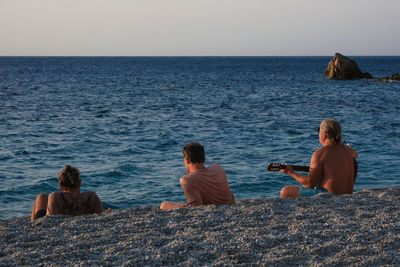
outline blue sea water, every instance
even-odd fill
[[[186,172],[181,151],[186,142],[197,141],[204,145],[208,164],[218,161],[225,169],[235,198],[278,197],[282,186],[297,184],[292,178],[281,173],[268,173],[265,168],[268,162],[286,162],[299,165],[308,165],[313,151],[319,147],[317,128],[322,119],[329,117],[337,118],[342,124],[344,139],[359,151],[359,170],[355,189],[400,185],[400,117],[400,82],[383,83],[372,80],[340,81],[326,79],[323,74],[331,57],[48,57],[0,57],[0,219],[29,215],[37,193],[57,191],[57,173],[66,163],[80,168],[83,184],[82,191],[92,190],[97,192],[106,208],[116,209],[144,205],[158,205],[164,200],[184,202],[185,198],[179,184],[179,178]],[[400,71],[400,57],[353,57],[363,71],[368,71],[375,77],[384,77]]]

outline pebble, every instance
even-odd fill
[[[0,266],[16,266],[39,265],[59,266],[63,265],[84,266],[132,265],[137,266],[169,266],[264,265],[372,265],[387,265],[400,266],[400,186],[390,188],[367,189],[357,192],[350,196],[335,196],[325,193],[310,198],[290,199],[264,199],[238,200],[235,205],[221,206],[212,205],[168,211],[162,211],[155,207],[140,207],[116,210],[110,213],[74,217],[64,216],[48,216],[31,223],[28,216],[4,220],[0,220]]]

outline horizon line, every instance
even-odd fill
[[[191,56],[185,55],[0,55],[0,57],[105,57],[110,57],[108,58],[115,57],[151,57],[156,58],[166,57],[164,58],[171,57],[188,57],[186,58],[193,57],[334,57],[335,54],[331,55],[189,55]],[[399,57],[400,55],[391,55],[387,54],[377,55],[364,55],[350,54],[346,54],[340,53],[343,55],[349,57]]]

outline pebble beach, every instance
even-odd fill
[[[350,195],[336,196],[324,193],[309,198],[289,199],[272,198],[248,199],[237,200],[235,205],[218,206],[214,205],[165,211],[153,206],[140,207],[121,209],[98,215],[87,215],[75,217],[63,216],[48,216],[30,223],[29,216],[0,220],[0,266],[50,265],[55,266],[76,265],[89,266],[93,265],[104,266],[126,265],[135,266],[216,266],[229,265],[324,266],[328,265],[347,266],[400,266],[400,186],[391,188],[365,189]]]

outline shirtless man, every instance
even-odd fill
[[[281,171],[293,177],[298,182],[304,187],[292,186],[286,186],[281,191],[281,198],[295,198],[301,196],[308,196],[326,191],[336,195],[347,194],[352,194],[355,180],[355,159],[358,155],[357,151],[348,145],[344,145],[342,142],[341,127],[338,121],[331,119],[324,119],[320,125],[319,131],[319,140],[322,146],[313,153],[310,164],[310,171],[308,175],[304,175],[294,172],[292,168],[288,165]],[[306,188],[312,188],[311,192]]]
[[[80,193],[81,182],[79,170],[76,168],[66,165],[58,174],[58,184],[61,192],[54,192],[49,195],[45,194],[39,194],[36,199],[31,214],[31,221],[47,215],[55,215],[59,214],[68,215],[81,215],[86,214],[101,213],[104,211],[102,203],[96,193],[91,191]]]
[[[171,202],[163,202],[159,209],[168,210],[176,208],[214,204],[235,204],[233,193],[232,194],[224,169],[218,164],[213,164],[205,168],[205,159],[204,148],[198,143],[188,143],[183,149],[183,153],[185,166],[188,172],[188,173],[180,178],[180,183],[186,198],[187,204]]]

